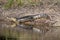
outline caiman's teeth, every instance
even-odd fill
[[[25,21],[27,19],[20,19],[20,21]],[[18,19],[18,21],[19,21],[19,20]]]
[[[21,20],[17,20],[20,21],[25,21],[25,19],[19,19]]]
[[[33,17],[35,19],[41,17],[41,15],[37,15]]]
[[[18,19],[20,20],[16,20],[19,22],[23,19]]]

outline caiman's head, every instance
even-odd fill
[[[19,23],[16,18],[12,17],[11,18],[7,17],[7,19],[10,23],[11,27],[16,27]]]

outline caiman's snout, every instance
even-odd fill
[[[14,27],[18,25],[19,23],[16,18],[10,17],[12,18],[7,17],[7,19],[10,23],[11,21],[11,27]]]

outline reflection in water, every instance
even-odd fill
[[[3,39],[8,40],[20,40],[18,39],[23,40],[35,40],[39,39],[40,40],[41,34],[39,33],[37,33],[30,29],[26,29],[19,26],[12,28],[11,25],[9,25],[5,23],[0,23],[0,38],[3,40]]]

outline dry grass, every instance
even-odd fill
[[[53,5],[51,4],[58,5],[60,4],[60,0],[5,0],[5,4],[3,0],[1,0],[0,3],[4,3],[3,7],[6,9],[10,8],[14,8],[24,6],[22,7],[29,5],[35,6],[40,5],[44,5],[44,8],[46,6],[47,7],[49,5]]]
[[[51,4],[58,5],[59,7],[60,1],[60,0],[0,0],[0,4],[5,4],[3,6],[5,9],[12,8],[22,7],[20,6],[24,7],[30,5],[30,6],[34,6],[41,5],[39,6],[44,5],[44,7],[48,7],[48,5],[53,5]]]
[[[27,5],[34,5],[32,6],[39,5],[37,4],[41,2],[41,0],[7,0],[7,1],[4,5],[5,9],[7,9],[13,7],[19,7]]]

